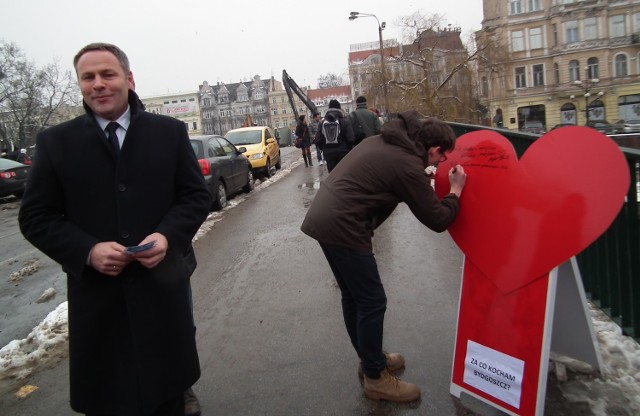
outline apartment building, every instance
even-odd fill
[[[523,130],[527,123],[541,123],[546,130],[560,124],[584,125],[587,121],[604,120],[614,122],[620,119],[640,118],[640,1],[630,0],[484,0],[482,29],[476,33],[477,46],[484,49],[483,54],[487,59],[481,61],[478,67],[480,100],[496,122],[495,114],[502,113],[502,123],[505,128]]]
[[[206,80],[199,86],[200,104],[202,111],[202,121],[204,134],[215,134],[224,135],[229,130],[241,127],[249,117],[256,126],[270,126],[268,95],[270,89],[275,87],[279,82],[272,79],[264,82],[259,75],[255,75],[251,81],[227,84],[219,82],[211,86]]]
[[[329,101],[334,99],[339,102],[344,113],[348,114],[355,109],[355,101],[352,96],[351,85],[343,85],[345,86],[340,86],[318,89],[310,89],[307,94],[308,97],[316,106],[320,114],[324,116],[328,110]]]
[[[269,100],[270,126],[277,129],[289,128],[290,130],[294,130],[297,122],[287,94],[281,82],[277,81],[277,87],[269,91],[268,102]],[[309,111],[303,102],[298,99],[297,95],[293,94],[294,104],[297,110],[300,115],[304,114],[310,116]],[[306,95],[307,91],[307,87],[301,87],[302,90]]]
[[[200,113],[200,106],[198,96],[198,92],[188,92],[186,93],[178,93],[149,97],[140,98],[145,106],[147,112],[169,116],[180,120],[184,122],[187,128],[189,135],[203,135],[202,123]]]
[[[472,84],[473,80],[471,69],[466,63],[470,56],[461,39],[461,28],[448,26],[444,28],[435,28],[422,30],[411,43],[401,44],[394,39],[385,40],[381,51],[379,42],[364,43],[351,45],[349,56],[349,73],[354,96],[365,95],[371,107],[382,109],[387,102],[391,107],[384,112],[394,112],[415,109],[426,115],[432,115],[455,121],[474,122],[478,119],[470,109],[475,107]],[[382,75],[381,54],[384,54],[384,78]],[[382,88],[383,82],[387,85],[386,90]]]

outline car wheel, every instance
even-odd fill
[[[214,197],[213,206],[214,210],[220,210],[227,206],[227,199],[226,188],[223,182],[221,181],[220,181],[217,189],[216,194]]]
[[[279,151],[278,157],[278,161],[275,166],[276,169],[279,170],[281,169],[281,154]]]
[[[266,166],[266,170],[265,177],[269,178],[272,176],[271,167],[271,163],[270,159],[267,159]]]
[[[251,192],[254,188],[255,184],[255,180],[251,171],[250,169],[248,172],[247,179],[247,183],[243,188],[243,192],[247,193]]]

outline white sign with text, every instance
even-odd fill
[[[520,404],[524,367],[524,361],[510,356],[472,341],[468,339],[463,382],[476,388],[516,408],[520,408]]]

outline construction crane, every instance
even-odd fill
[[[294,113],[296,122],[297,122],[299,118],[299,114],[295,104],[293,94],[295,93],[298,97],[305,105],[310,111],[312,115],[318,113],[319,113],[317,108],[314,103],[310,100],[308,98],[300,87],[296,83],[293,79],[288,76],[286,70],[283,70],[282,77],[283,84],[286,92],[288,96],[289,101]]]

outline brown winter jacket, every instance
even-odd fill
[[[412,113],[401,113],[399,119],[385,124],[381,135],[370,137],[347,154],[326,179],[322,183],[300,229],[306,234],[324,244],[372,253],[372,232],[386,220],[400,202],[405,202],[417,218],[426,226],[436,232],[444,232],[455,219],[459,208],[459,200],[455,194],[449,194],[439,201],[425,172],[426,162],[426,149],[408,136],[418,130],[419,119]]]

